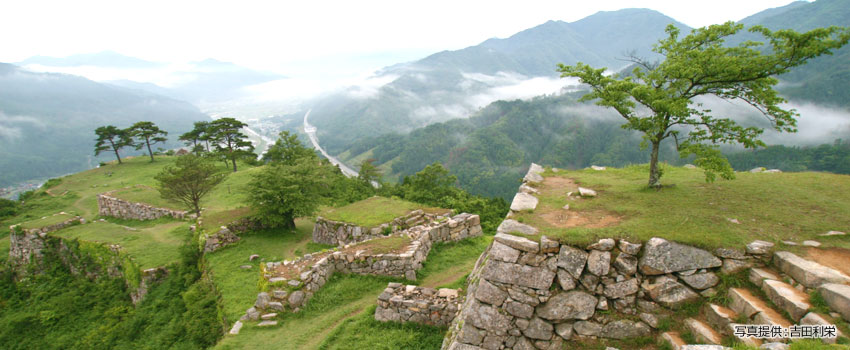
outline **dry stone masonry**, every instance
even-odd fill
[[[109,216],[123,219],[144,220],[154,220],[163,217],[169,216],[178,219],[183,219],[188,215],[186,211],[182,211],[155,207],[147,204],[131,202],[111,196],[112,191],[97,195],[98,208],[100,216]]]
[[[287,310],[297,313],[327,281],[334,272],[368,275],[382,275],[416,280],[416,271],[420,269],[434,243],[456,241],[482,234],[479,215],[463,213],[441,221],[435,221],[400,231],[395,235],[404,235],[412,241],[401,253],[371,254],[364,250],[359,250],[358,246],[367,242],[339,247],[327,252],[306,255],[294,261],[268,262],[264,265],[264,276],[275,290],[270,293],[265,292],[259,293],[255,305],[246,312],[240,321],[255,321],[261,319],[264,314],[274,313],[279,314]],[[283,277],[279,271],[289,271]],[[383,235],[379,239],[390,239]],[[298,270],[303,265],[304,269]]]
[[[456,316],[459,305],[460,290],[443,288],[438,290],[436,289],[411,285],[404,285],[400,283],[389,283],[388,286],[378,298],[375,319],[379,321],[412,322],[429,325],[442,326],[448,326]]]
[[[421,210],[415,210],[406,215],[393,219],[390,223],[385,223],[375,227],[365,227],[350,223],[334,221],[321,217],[317,217],[312,234],[313,241],[317,243],[342,246],[373,239],[413,227],[436,220],[441,220],[447,218],[449,214],[442,215],[426,213]]]

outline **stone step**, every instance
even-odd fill
[[[842,284],[824,284],[817,289],[826,302],[830,309],[840,314],[845,320],[850,321],[850,285]]]
[[[850,283],[850,277],[843,273],[810,260],[804,259],[790,252],[784,251],[779,251],[774,254],[774,264],[783,272],[798,282],[809,288],[816,288],[823,284],[830,283],[846,284]]]
[[[661,334],[662,339],[671,345],[672,350],[680,350],[687,345],[681,337],[678,332],[669,331]]]
[[[722,335],[716,331],[703,321],[692,318],[685,319],[685,327],[691,331],[698,342],[718,345],[722,343]]]
[[[752,283],[761,288],[764,280],[767,279],[778,280],[782,280],[781,276],[775,271],[771,269],[767,268],[750,268],[749,279]]]
[[[834,322],[829,320],[826,316],[813,312],[808,312],[799,322],[799,324],[804,325],[825,325],[827,326],[836,324]],[[822,338],[823,341],[827,343],[835,343],[837,338]],[[838,337],[844,336],[840,329],[836,331]]]
[[[791,327],[791,322],[787,320],[779,313],[768,306],[764,301],[752,294],[749,290],[738,288],[731,288],[728,293],[731,300],[730,308],[741,315],[743,315],[756,324],[762,324],[779,325],[785,327]]]
[[[728,308],[716,304],[710,303],[704,309],[705,318],[709,325],[722,334],[727,335],[733,335],[732,327],[730,329],[730,325],[737,321],[738,315],[736,312]]]
[[[779,308],[788,312],[788,313],[794,321],[799,321],[808,311],[812,306],[809,301],[809,295],[784,282],[770,279],[764,279],[762,289],[770,300]]]

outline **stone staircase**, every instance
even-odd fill
[[[728,293],[729,305],[725,306],[708,303],[703,306],[699,315],[685,320],[682,325],[683,329],[692,335],[697,344],[687,344],[683,339],[681,333],[672,331],[662,334],[662,338],[675,350],[724,349],[722,345],[732,338],[750,346],[759,347],[766,343],[781,343],[766,345],[762,348],[780,349],[792,339],[781,337],[771,339],[739,338],[735,337],[735,328],[743,324],[752,325],[776,325],[786,328],[796,325],[834,325],[836,320],[840,318],[850,321],[850,277],[839,271],[800,257],[790,252],[780,251],[773,255],[772,266],[749,268],[748,279],[757,288],[754,290],[743,288],[729,288]],[[809,293],[813,290],[818,290],[831,310],[829,316],[814,312]],[[836,338],[823,340],[828,343],[834,343]]]

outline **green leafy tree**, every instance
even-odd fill
[[[223,154],[232,164],[233,172],[237,172],[237,159],[255,156],[253,152],[254,146],[240,130],[248,125],[233,118],[220,118],[210,123],[209,127],[210,137],[217,145],[218,151]]]
[[[742,100],[764,115],[777,131],[796,132],[796,111],[783,109],[780,104],[787,101],[778,95],[774,87],[778,82],[775,76],[801,65],[810,59],[833,51],[845,45],[850,37],[850,30],[838,27],[820,28],[802,34],[789,30],[772,31],[760,26],[751,27],[748,31],[761,34],[769,44],[748,41],[735,46],[724,45],[725,39],[741,31],[744,25],[728,22],[694,30],[689,35],[680,38],[680,30],[671,24],[667,28],[668,37],[659,41],[653,51],[665,56],[661,63],[651,63],[636,57],[631,58],[636,67],[630,76],[607,75],[605,68],[595,69],[581,62],[571,67],[559,63],[558,70],[562,77],[576,77],[591,87],[591,92],[581,98],[586,101],[595,100],[598,105],[613,108],[627,121],[622,127],[644,133],[644,145],[651,144],[649,186],[658,186],[661,173],[658,164],[659,147],[663,140],[672,137],[681,156],[696,155],[695,163],[706,171],[706,181],[713,181],[717,172],[724,178],[731,179],[734,174],[728,162],[717,149],[719,143],[739,143],[750,149],[765,145],[758,139],[764,130],[757,127],[745,127],[728,118],[716,116],[693,99],[702,96],[713,96],[726,100]]]
[[[184,142],[187,146],[192,146],[192,150],[196,155],[200,155],[205,149],[202,142],[207,142],[206,151],[209,151],[208,139],[208,131],[210,122],[202,121],[194,122],[194,128],[190,131],[181,135],[178,139]]]
[[[17,214],[19,207],[18,202],[8,199],[4,198],[0,198],[0,219],[12,216]]]
[[[326,198],[330,167],[322,166],[311,160],[302,158],[291,165],[279,163],[272,163],[265,167],[252,177],[252,181],[248,184],[248,201],[256,213],[256,218],[262,223],[270,227],[282,227],[294,229],[295,225],[294,219],[303,216],[313,215]]]
[[[287,131],[283,131],[279,133],[279,137],[275,144],[270,147],[263,156],[263,161],[278,163],[288,165],[294,165],[299,159],[309,159],[314,160],[319,159],[312,148],[305,147],[295,134],[291,134]]]
[[[166,131],[162,130],[152,122],[146,121],[142,121],[136,123],[127,130],[127,132],[130,137],[138,139],[139,143],[136,144],[136,150],[146,146],[152,162],[154,161],[154,155],[151,146],[158,143],[163,143],[167,141],[166,137],[168,133]]]
[[[435,162],[413,175],[405,177],[402,184],[404,198],[412,201],[434,205],[439,205],[444,198],[453,197],[459,189],[455,187],[457,181],[457,177],[453,175],[439,162]]]
[[[111,125],[98,127],[95,131],[97,137],[95,147],[95,154],[96,156],[104,152],[109,151],[113,151],[120,165],[122,162],[119,152],[120,149],[124,147],[133,145],[133,140],[128,134],[127,130],[120,129]]]
[[[382,175],[380,170],[372,163],[376,160],[374,159],[366,159],[361,162],[360,167],[358,174],[358,178],[362,181],[367,184],[372,185],[372,183],[380,183]]]
[[[227,174],[222,172],[208,160],[191,154],[178,157],[175,166],[168,166],[153,178],[159,182],[159,192],[163,198],[178,201],[190,208],[196,213],[200,213],[200,200],[224,180]]]

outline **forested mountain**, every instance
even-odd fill
[[[620,59],[633,51],[639,56],[652,57],[651,48],[653,43],[664,36],[664,28],[672,22],[684,29],[688,27],[653,10],[641,9],[627,9],[610,12],[601,12],[576,22],[551,21],[521,32],[505,39],[490,39],[478,45],[455,51],[440,52],[416,62],[389,67],[378,73],[378,80],[384,79],[390,82],[376,90],[355,87],[317,100],[312,103],[311,123],[317,126],[324,146],[332,153],[340,153],[352,142],[363,136],[374,136],[388,132],[407,132],[417,127],[454,118],[463,117],[497,99],[511,97],[513,91],[533,92],[536,88],[541,95],[547,89],[538,89],[540,85],[548,86],[551,93],[567,83],[558,81],[555,69],[558,63],[574,64],[579,61],[619,69],[627,64]],[[546,77],[530,82],[532,77]]]
[[[180,145],[175,139],[182,133],[192,129],[192,122],[210,119],[189,103],[145,92],[95,82],[81,77],[64,74],[30,72],[13,65],[0,63],[0,170],[0,187],[26,180],[57,176],[96,166],[99,160],[94,157],[95,128],[109,124],[124,128],[138,121],[152,121],[171,134],[171,146]],[[110,155],[103,155],[100,159],[109,159]]]

